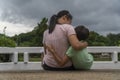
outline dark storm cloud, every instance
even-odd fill
[[[58,12],[59,10],[66,9],[70,11],[74,18],[73,19],[73,25],[75,25],[75,26],[80,24],[88,26],[89,29],[104,34],[104,33],[115,32],[119,32],[120,30],[120,4],[119,6],[120,0],[0,0],[1,13],[1,19],[2,21],[6,21],[14,23],[21,23],[29,24],[30,21],[32,25],[32,20],[34,25],[36,21],[36,23],[38,22],[44,17],[48,17],[48,18],[52,15]]]
[[[15,21],[17,17],[20,21],[22,17],[24,20],[24,18],[31,19],[39,20],[44,17],[48,17],[52,15],[52,14],[58,10],[59,10],[63,9],[67,7],[65,4],[68,4],[68,8],[67,8],[68,10],[71,3],[72,5],[72,1],[70,4],[69,1],[62,1],[58,0],[60,1],[52,0],[35,0],[37,1],[33,0],[8,0],[10,1],[6,0],[2,3],[7,5],[6,7],[5,5],[3,6],[4,10],[2,15],[2,19],[4,19],[10,21]],[[12,19],[15,18],[14,20]]]

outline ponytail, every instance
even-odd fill
[[[57,15],[53,15],[50,19],[49,26],[48,30],[49,28],[49,33],[52,33],[56,25],[57,21]]]

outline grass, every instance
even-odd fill
[[[29,61],[36,62],[42,61],[41,60],[41,58],[29,58]],[[21,57],[17,60],[21,62],[23,61],[23,58]]]
[[[111,58],[94,58],[94,61],[111,61]]]
[[[35,55],[35,56],[31,54],[29,57],[29,61],[32,62],[37,62],[41,61],[41,59],[40,54]],[[18,57],[19,55],[18,61],[20,62],[24,61],[23,56],[24,58],[23,54],[19,54]]]

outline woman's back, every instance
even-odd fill
[[[52,45],[55,49],[55,50],[61,58],[63,58],[69,46],[68,36],[73,35],[71,34],[75,34],[75,32],[73,26],[66,24],[61,24],[63,25],[57,24],[53,32],[49,34],[48,30],[47,29],[44,33],[44,37],[43,42],[47,45]],[[61,68],[54,59],[52,55],[52,54],[47,51],[47,54],[44,55],[43,61],[48,65],[52,67],[58,67],[59,68],[60,67]],[[71,61],[68,61],[68,63],[62,67],[67,67],[72,65]]]

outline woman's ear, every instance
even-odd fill
[[[66,15],[65,15],[62,17],[64,21],[65,19],[66,21]]]

